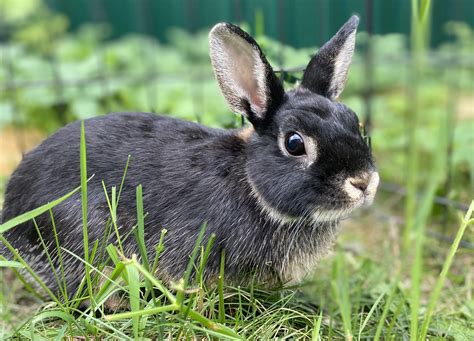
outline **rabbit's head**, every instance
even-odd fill
[[[282,84],[271,68],[261,49],[253,38],[236,26],[229,24],[217,24],[210,33],[210,54],[216,77],[223,93],[232,110],[245,116],[253,126],[252,132],[241,136],[246,142],[247,159],[245,173],[253,193],[266,213],[279,222],[288,222],[299,219],[310,219],[316,222],[337,220],[358,207],[372,202],[379,182],[379,178],[374,166],[369,148],[360,134],[358,118],[354,112],[336,100],[343,90],[354,50],[356,29],[360,20],[354,15],[318,52],[310,61],[305,71],[300,86],[285,93]]]

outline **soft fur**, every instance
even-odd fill
[[[131,159],[117,214],[120,233],[125,236],[136,223],[135,188],[142,183],[145,213],[145,239],[152,258],[162,229],[166,227],[165,249],[161,256],[157,275],[164,280],[176,280],[182,275],[201,227],[207,221],[206,240],[214,232],[216,240],[204,274],[209,282],[217,277],[221,251],[225,250],[225,271],[227,280],[243,284],[255,279],[268,285],[299,282],[310,271],[334,239],[338,221],[354,209],[373,200],[378,182],[378,177],[369,151],[360,134],[357,116],[344,105],[334,101],[335,95],[341,92],[354,47],[353,39],[358,21],[354,16],[323,49],[324,55],[316,54],[311,61],[301,86],[286,93],[254,40],[239,28],[230,24],[218,24],[210,33],[211,58],[222,90],[231,107],[247,116],[254,129],[230,130],[212,129],[198,124],[144,113],[117,113],[85,120],[88,175],[95,175],[88,184],[89,232],[90,244],[102,239],[109,213],[101,182],[105,181],[107,188],[119,186],[128,154]],[[80,122],[75,122],[59,130],[26,156],[11,177],[7,187],[3,215],[3,222],[57,198],[80,185],[79,156]],[[7,239],[54,290],[58,289],[33,223],[28,222],[5,233]],[[78,255],[83,256],[81,204],[80,195],[76,194],[53,209],[60,245]],[[83,264],[63,251],[68,289],[75,289],[83,276]],[[49,213],[35,218],[57,267],[59,267]],[[285,135],[297,131],[305,141],[307,154],[295,158],[285,151]],[[127,256],[139,252],[133,238],[129,238],[124,246]],[[226,44],[236,42],[245,48],[229,51]],[[113,232],[107,243],[116,241]],[[243,68],[252,68],[247,72],[235,72]]]

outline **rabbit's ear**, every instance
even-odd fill
[[[347,79],[348,70],[351,62],[355,46],[355,40],[356,30],[360,19],[354,15],[341,28],[332,38],[332,39],[322,46],[315,56],[310,61],[303,76],[301,86],[333,100],[337,98],[343,90]]]
[[[222,92],[232,111],[245,115],[253,125],[264,120],[267,112],[279,105],[284,95],[283,86],[274,73],[270,65],[259,46],[252,37],[235,25],[224,23],[215,25],[209,34],[210,56],[216,77]]]

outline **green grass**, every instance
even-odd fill
[[[404,276],[394,281],[387,272],[388,262],[375,261],[365,256],[354,257],[351,251],[339,249],[335,255],[324,260],[318,269],[318,276],[297,290],[293,289],[267,291],[254,288],[223,287],[222,293],[218,287],[207,288],[193,282],[185,288],[184,282],[175,284],[172,290],[166,287],[156,278],[134,257],[121,259],[116,266],[116,274],[110,275],[109,289],[105,295],[95,291],[98,312],[103,298],[120,288],[125,294],[124,299],[128,301],[129,309],[99,317],[90,311],[80,312],[71,305],[61,307],[56,304],[38,306],[36,311],[24,315],[21,322],[15,325],[18,329],[6,329],[4,336],[13,334],[19,337],[39,339],[66,336],[113,337],[128,338],[165,336],[175,338],[212,336],[228,338],[233,335],[249,339],[282,337],[293,338],[336,338],[373,339],[382,320],[381,339],[400,339],[410,337],[411,312],[410,307],[411,300],[407,293],[406,282],[410,278]],[[433,321],[427,331],[429,337],[453,338],[461,340],[472,339],[472,329],[467,315],[463,316],[462,309],[466,309],[469,305],[457,307],[457,313],[442,308],[452,297],[440,295],[436,289],[432,296],[430,306],[436,308],[431,314],[420,314],[420,324],[431,315]],[[157,291],[155,298],[147,291],[140,296],[138,287],[147,288],[147,280]],[[345,302],[331,289],[333,285],[331,281],[338,282],[346,298]],[[441,288],[450,262],[447,260],[436,288]],[[455,295],[467,297],[469,289],[457,287]],[[426,269],[423,276],[435,279],[434,269]],[[120,285],[116,275],[122,276],[126,273],[126,277]],[[183,299],[181,304],[177,304],[177,297],[181,292]],[[5,306],[13,307],[13,301],[4,301]],[[388,309],[385,318],[381,320],[388,302]],[[435,249],[440,246],[434,244],[429,247]],[[148,299],[144,299],[146,292],[150,294]],[[466,218],[463,223],[465,229],[467,225]],[[224,310],[223,318],[221,311],[221,305]],[[452,250],[448,259],[452,259]],[[452,302],[448,305],[453,308]]]

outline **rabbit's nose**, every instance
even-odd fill
[[[363,192],[366,190],[369,182],[368,179],[362,179],[359,178],[355,179],[351,179],[350,181],[351,185],[360,190]]]
[[[369,200],[374,195],[379,182],[379,177],[376,171],[371,172],[363,173],[355,177],[349,178],[346,180],[345,189],[346,193],[352,198],[368,197]]]

